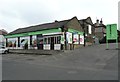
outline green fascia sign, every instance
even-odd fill
[[[72,33],[76,32],[81,35],[85,34],[83,33],[85,32],[81,32],[73,29],[68,29],[68,32],[72,32]]]
[[[52,29],[48,29],[34,32],[30,32],[18,34],[8,35],[5,36],[5,38],[8,38],[21,37],[33,35],[42,34],[53,33],[57,32],[61,32],[61,29],[59,28],[56,28]]]
[[[106,26],[106,34],[107,40],[113,40],[118,38],[117,29],[117,24],[110,24]]]

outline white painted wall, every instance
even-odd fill
[[[50,50],[50,44],[44,44],[43,47],[44,50]]]
[[[54,44],[54,50],[61,50],[61,44]]]
[[[92,29],[91,25],[88,25],[89,34],[92,34]]]

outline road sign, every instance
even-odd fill
[[[116,40],[116,48],[118,48],[118,37],[117,28],[117,24],[108,24],[106,27],[106,38],[107,48],[108,50],[108,41],[111,40]]]

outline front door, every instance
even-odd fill
[[[51,45],[51,50],[54,50],[54,37],[51,37],[51,44],[50,47]]]
[[[41,35],[37,35],[37,45],[38,49],[43,50],[43,36]]]

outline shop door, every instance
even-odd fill
[[[54,37],[51,37],[51,44],[50,47],[51,45],[51,50],[54,50]]]
[[[43,50],[43,36],[41,35],[37,35],[37,45],[38,49]]]
[[[39,40],[39,42],[38,49],[43,50],[43,39]]]

